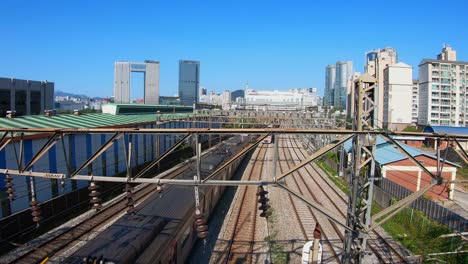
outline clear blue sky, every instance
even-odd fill
[[[324,67],[339,60],[353,60],[356,71],[362,71],[365,51],[386,46],[394,47],[399,54],[399,59],[416,68],[422,58],[434,58],[440,52],[443,43],[447,43],[457,50],[459,60],[468,60],[468,1],[409,1],[292,1],[194,1],[45,1],[2,0],[0,4],[0,76],[28,79],[54,81],[58,90],[87,94],[93,96],[111,96],[113,89],[113,63],[117,60],[142,61],[146,59],[160,60],[161,64],[160,86],[162,95],[172,95],[177,93],[179,59],[201,60],[201,85],[218,91],[240,89],[248,79],[251,88],[262,89],[283,89],[303,87],[318,87],[322,95],[324,84]],[[132,92],[132,96],[141,96],[142,90]],[[141,82],[141,76],[135,83]]]

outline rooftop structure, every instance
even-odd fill
[[[193,106],[168,105],[160,105],[138,104],[117,104],[111,103],[109,104],[104,104],[101,106],[103,114],[104,113],[115,115],[140,114],[147,114],[151,113],[154,114],[159,111],[162,113],[185,113],[193,111]]]

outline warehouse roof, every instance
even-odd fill
[[[402,160],[408,159],[408,156],[400,151],[399,149],[390,142],[385,140],[383,137],[379,136],[378,135],[375,153],[375,158],[376,162],[380,165],[384,165]],[[429,154],[421,150],[412,147],[403,143],[397,142],[400,146],[408,152],[411,156],[416,157],[422,155],[426,156],[430,158],[437,159],[437,157]],[[344,147],[347,152],[350,152],[352,148],[352,140],[349,140],[344,143]],[[457,164],[447,161],[448,164],[459,167]]]
[[[431,133],[444,134],[451,134],[464,135],[468,135],[468,127],[459,127],[439,126],[431,126],[429,125],[424,128],[423,132]]]
[[[12,119],[6,118],[0,118],[0,127],[9,128],[82,128],[105,127],[119,126],[126,125],[150,122],[156,122],[156,115],[152,114],[126,115],[118,115],[94,113],[95,114],[83,114],[79,115],[67,114],[60,114],[50,117],[43,115],[34,115],[17,117]],[[188,116],[188,114],[161,114],[161,120],[167,120],[171,118],[183,118]]]

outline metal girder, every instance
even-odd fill
[[[1,170],[1,173],[6,174],[6,173],[14,175],[23,176],[37,177],[49,179],[58,179],[62,180],[65,179],[65,174],[61,173],[52,173],[40,172],[28,171],[22,172],[18,170],[4,169]]]
[[[79,172],[90,164],[103,153],[110,147],[114,144],[115,140],[119,139],[122,135],[123,134],[117,133],[116,133],[103,145],[92,155],[77,169],[70,175],[72,176],[77,175]]]
[[[2,143],[1,142],[0,140],[1,145],[0,143],[0,151],[1,151],[12,141],[12,137],[11,137],[7,139]],[[9,132],[4,133],[6,134]],[[1,137],[3,138],[6,136]]]
[[[215,175],[231,164],[239,158],[243,156],[244,154],[248,152],[254,148],[264,139],[269,135],[263,135],[255,142],[251,145],[243,149],[230,159],[228,161],[224,163],[220,166],[214,171],[204,179],[201,181],[204,183],[206,182]]]
[[[213,185],[222,186],[238,186],[253,185],[257,186],[262,185],[277,185],[279,182],[269,181],[253,181],[231,180],[212,180],[205,182],[201,182],[197,180],[189,179],[175,179],[153,178],[145,178],[131,179],[129,180],[125,177],[115,177],[83,175],[76,175],[70,179],[77,180],[111,182],[137,183],[142,183],[155,184],[159,185],[166,184],[188,186],[196,186],[194,185],[203,186]]]
[[[366,74],[360,77],[354,83],[354,88],[353,92],[354,96],[354,108],[353,131],[361,132],[353,138],[353,142],[352,155],[353,153],[352,172],[350,182],[350,194],[348,204],[346,223],[348,228],[345,233],[344,246],[344,251],[341,259],[343,263],[362,263],[365,254],[367,243],[367,237],[364,233],[366,228],[370,226],[371,222],[371,212],[375,164],[374,155],[376,143],[374,124],[375,96],[377,81],[374,77]],[[363,161],[362,154],[366,154]]]
[[[394,145],[398,147],[398,149],[408,156],[409,159],[423,170],[433,178],[441,183],[440,178],[429,171],[426,167],[416,160],[416,158],[414,157],[407,151],[396,141],[394,139],[387,135],[384,135],[385,138],[389,139],[392,143]]]
[[[351,231],[353,230],[346,225],[346,224],[339,220],[339,217],[335,215],[330,213],[328,209],[320,205],[313,203],[309,201],[304,197],[300,194],[290,189],[283,184],[278,184],[277,186],[285,190],[289,193],[302,201],[319,212],[321,214],[330,220],[334,222],[347,230]]]
[[[468,159],[468,156],[466,152],[463,147],[462,147],[460,143],[457,139],[458,138],[453,137],[452,138],[456,143],[464,155],[465,159]]]
[[[34,157],[26,164],[24,168],[21,169],[22,173],[23,172],[29,169],[45,154],[59,141],[62,136],[62,134],[54,133],[42,146],[38,151]]]
[[[112,134],[116,133],[135,134],[192,134],[196,133],[203,134],[267,134],[275,133],[284,134],[334,134],[339,135],[360,134],[383,135],[388,133],[385,131],[363,131],[328,129],[308,129],[286,128],[258,128],[230,129],[222,128],[218,129],[202,128],[190,128],[186,129],[166,128],[142,128],[138,129],[130,128],[0,128],[0,132],[9,131],[13,132],[36,133],[55,133],[53,132],[72,134]],[[468,139],[468,135],[448,134],[450,135],[438,135],[431,133],[409,132],[392,132],[392,135],[415,136],[424,136],[430,138],[436,138],[455,137],[461,139]]]
[[[306,159],[300,163],[296,165],[281,175],[282,176],[277,177],[277,181],[282,179],[288,175],[296,171],[319,158],[326,154],[329,151],[334,149],[342,144],[346,141],[353,137],[355,135],[350,135],[339,139],[339,141],[338,142],[329,144],[327,145],[315,152],[310,156]]]
[[[433,187],[437,184],[433,181],[432,183],[423,188],[418,191],[413,193],[402,199],[396,203],[388,207],[376,214],[371,217],[374,221],[379,219],[388,214],[390,214],[389,215],[380,221],[373,224],[370,228],[366,229],[367,233],[373,230],[377,227],[384,223],[407,206],[423,195]]]
[[[178,147],[187,139],[192,135],[190,134],[188,134],[178,141],[162,155],[152,162],[138,173],[135,175],[134,179],[138,178],[142,176],[157,165],[160,161],[166,157],[171,153]]]

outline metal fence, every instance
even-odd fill
[[[429,218],[434,221],[436,221],[447,226],[452,229],[461,232],[466,232],[468,229],[468,220],[448,209],[432,201],[423,197],[420,197],[409,206],[415,209],[422,211]],[[387,179],[382,178],[376,185],[374,191],[374,199],[380,206],[387,207],[392,203],[392,198],[401,199],[411,194],[411,191]]]
[[[461,232],[466,232],[468,229],[468,220],[448,209],[432,201],[423,197],[421,197],[410,205],[413,208],[421,211],[430,219],[445,225],[454,230]],[[374,190],[374,199],[381,207],[387,207],[392,204],[392,199],[401,199],[413,193],[409,190],[385,178],[381,178],[376,184]],[[335,162],[326,158],[322,160],[329,166],[338,172],[339,165]],[[351,172],[345,168],[343,177],[345,181],[349,183]]]

